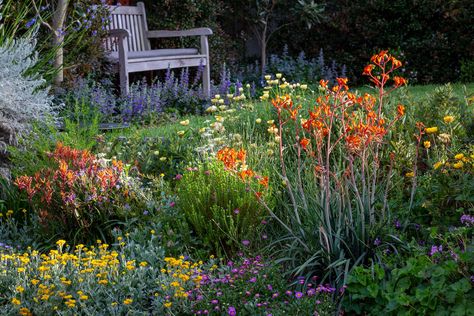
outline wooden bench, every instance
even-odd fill
[[[105,48],[109,52],[108,56],[111,61],[119,64],[120,82],[121,93],[125,95],[129,93],[129,73],[172,68],[195,67],[203,66],[203,89],[206,96],[210,96],[210,70],[208,40],[207,36],[212,35],[212,30],[208,28],[200,28],[178,31],[161,30],[155,31],[148,31],[145,8],[143,2],[138,2],[136,6],[108,6],[111,14],[109,27],[108,25],[109,36],[105,42]],[[188,36],[200,36],[200,50],[193,48],[163,49],[151,49],[150,44],[150,38],[188,37]]]

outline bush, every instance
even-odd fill
[[[195,168],[191,168],[182,175],[176,176],[177,185],[178,207],[182,210],[197,236],[217,254],[226,254],[230,256],[235,254],[236,250],[243,247],[254,247],[254,243],[258,243],[261,232],[264,226],[261,222],[267,214],[262,206],[258,202],[254,192],[258,190],[258,185],[254,185],[249,182],[244,182],[228,173],[219,162],[210,162]]]
[[[49,155],[52,167],[41,169],[32,176],[24,175],[17,178],[15,183],[21,191],[25,192],[29,203],[38,214],[40,222],[51,235],[57,233],[61,236],[68,237],[74,240],[81,240],[103,233],[104,226],[116,220],[139,215],[146,207],[146,197],[139,189],[139,184],[127,174],[127,170],[121,161],[113,160],[109,162],[104,160],[100,161],[96,156],[85,150],[76,150],[58,143],[55,150]]]
[[[377,264],[370,268],[356,267],[350,275],[347,284],[347,298],[344,305],[347,312],[354,312],[358,314],[379,315],[410,315],[425,314],[448,315],[469,315],[470,303],[474,298],[474,291],[472,285],[472,265],[474,261],[471,248],[468,248],[458,256],[440,259],[436,256],[432,257],[420,255],[406,259],[406,265],[399,268],[392,268],[386,273],[383,267]]]

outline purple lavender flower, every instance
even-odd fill
[[[27,22],[25,26],[27,28],[29,28],[35,24],[37,20],[36,18],[33,18]]]

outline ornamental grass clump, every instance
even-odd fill
[[[389,247],[396,251],[397,238],[387,235],[373,247],[376,235],[380,235],[389,219],[388,195],[391,187],[390,179],[395,158],[385,147],[393,126],[405,113],[405,107],[399,104],[396,108],[386,111],[384,101],[389,93],[407,83],[405,79],[394,75],[403,64],[385,50],[371,57],[371,62],[363,71],[375,85],[378,92],[377,96],[366,94],[359,96],[349,91],[346,78],[337,78],[336,85],[330,87],[327,80],[320,80],[320,94],[313,104],[300,104],[305,102],[304,91],[295,90],[279,76],[271,82],[272,90],[265,94],[270,98],[278,119],[267,129],[271,137],[277,139],[279,144],[278,154],[281,169],[277,172],[280,176],[286,191],[280,201],[281,208],[273,212],[269,206],[268,211],[282,226],[282,235],[277,237],[274,244],[280,262],[287,263],[289,274],[306,276],[321,275],[322,279],[342,286],[348,273],[352,267],[376,256],[376,248]]]
[[[38,216],[45,229],[51,233],[58,233],[63,236],[84,238],[100,232],[100,227],[111,222],[111,220],[123,218],[131,214],[131,210],[145,210],[144,201],[146,200],[138,190],[132,178],[128,176],[124,164],[120,161],[114,160],[110,161],[102,160],[87,150],[77,150],[58,143],[54,151],[49,154],[51,166],[41,169],[33,175],[24,175],[17,178],[14,183],[21,191],[25,192],[29,203]]]

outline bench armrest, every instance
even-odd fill
[[[147,37],[150,38],[162,38],[177,37],[198,36],[206,36],[214,34],[210,28],[193,28],[195,29],[183,30],[176,30],[174,31],[170,30],[166,30],[148,31],[147,33]]]

